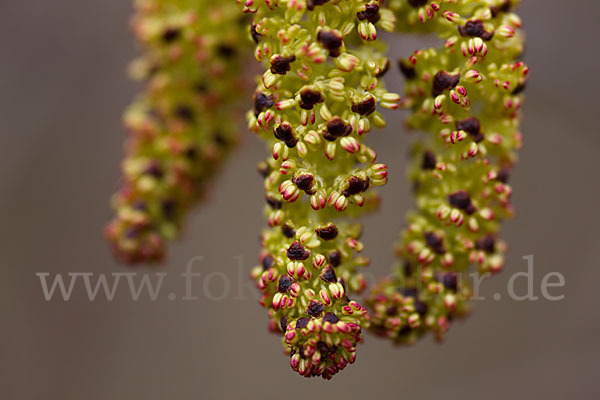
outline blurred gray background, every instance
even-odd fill
[[[214,399],[249,398],[274,399],[338,398],[483,399],[600,399],[598,285],[600,281],[598,214],[598,123],[600,83],[598,76],[599,1],[525,0],[520,10],[528,37],[527,61],[533,71],[527,94],[524,125],[525,147],[512,181],[518,217],[506,224],[502,235],[510,244],[506,272],[483,284],[481,294],[489,299],[477,302],[474,315],[453,327],[443,346],[428,339],[411,348],[396,348],[369,335],[358,350],[358,361],[329,382],[305,379],[292,372],[280,348],[279,338],[266,332],[267,313],[253,299],[254,288],[243,287],[244,301],[236,298],[259,251],[258,234],[264,224],[262,183],[253,166],[266,154],[260,141],[244,131],[245,144],[234,155],[215,185],[211,201],[192,212],[183,238],[170,247],[170,259],[160,272],[169,272],[157,301],[132,301],[126,286],[120,287],[114,301],[89,301],[80,280],[70,301],[44,299],[36,272],[64,273],[73,272],[108,273],[130,271],[114,262],[100,230],[112,215],[107,200],[117,185],[124,133],[120,116],[139,88],[128,80],[125,68],[138,52],[128,29],[130,1],[86,0],[0,1],[0,188],[0,363],[0,397],[6,399]],[[370,142],[390,167],[391,183],[382,190],[384,203],[380,214],[367,218],[365,240],[374,275],[383,277],[394,260],[391,245],[412,202],[404,174],[409,136],[401,129],[404,112],[388,113],[389,129],[371,135]],[[558,270],[565,276],[566,286],[550,292],[566,295],[563,301],[516,302],[505,295],[499,302],[492,299],[493,293],[505,293],[510,273],[527,269],[523,256],[534,254],[536,296],[545,273]],[[188,261],[197,255],[205,258],[193,268],[204,275],[193,282],[198,301],[168,300],[167,293],[185,294],[181,275]],[[231,292],[219,302],[201,295],[204,278],[215,272],[224,272],[231,281]],[[410,53],[420,42],[400,37],[396,41],[393,56]],[[223,294],[223,281],[216,277],[209,282],[213,295]],[[398,72],[389,73],[390,87],[402,88]],[[240,279],[237,257],[244,261]],[[155,272],[143,267],[136,272]]]

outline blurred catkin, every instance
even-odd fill
[[[246,20],[233,1],[187,0],[136,0],[132,25],[136,36],[143,49],[143,56],[132,65],[132,72],[135,78],[143,82],[144,88],[138,99],[128,109],[124,118],[129,135],[126,145],[126,155],[122,165],[122,185],[111,201],[116,215],[105,230],[119,260],[128,263],[159,261],[165,256],[166,242],[178,236],[189,208],[205,194],[209,180],[219,168],[237,140],[239,104],[244,97],[243,92],[242,65],[248,58],[250,47],[238,45],[246,42],[248,30]]]
[[[442,48],[418,50],[398,63],[406,81],[406,97],[402,103],[413,111],[407,122],[408,127],[424,131],[415,144],[410,175],[415,192],[417,209],[410,214],[396,251],[402,261],[392,276],[382,281],[374,288],[367,302],[372,311],[372,330],[399,343],[412,343],[428,332],[433,332],[437,339],[442,339],[452,320],[467,313],[472,292],[466,276],[472,265],[476,265],[480,274],[498,272],[503,268],[505,244],[498,239],[500,222],[514,214],[510,203],[511,191],[508,180],[522,141],[519,129],[520,110],[528,69],[519,59],[524,48],[519,17],[511,12],[518,2],[514,0],[393,0],[388,4],[396,16],[399,30],[435,34],[445,42]]]

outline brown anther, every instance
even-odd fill
[[[318,237],[324,240],[331,240],[336,238],[338,234],[338,229],[335,224],[331,223],[330,223],[325,226],[321,226],[314,229]]]
[[[435,169],[437,161],[435,155],[432,151],[428,150],[424,152],[423,157],[422,165],[421,166],[423,170],[431,170]]]
[[[342,258],[341,252],[337,250],[333,250],[329,255],[329,261],[332,266],[335,267],[339,266],[341,264]]]
[[[478,119],[474,117],[469,117],[463,120],[459,121],[458,120],[455,124],[457,130],[461,130],[467,132],[474,142],[478,143],[484,140],[484,136],[481,132],[481,127],[480,123]]]
[[[332,57],[338,57],[341,53],[340,49],[343,43],[343,39],[342,34],[335,30],[323,30],[325,29],[319,31],[317,35],[317,39],[325,49],[329,51],[329,55]]]
[[[153,177],[157,179],[161,179],[164,175],[164,171],[163,169],[158,162],[151,162],[148,167],[144,170],[144,173]]]
[[[163,42],[167,43],[171,43],[176,40],[181,36],[181,32],[179,29],[175,28],[168,28],[163,32],[162,37]]]
[[[423,6],[428,3],[428,0],[408,0],[408,2],[411,6],[416,8],[419,7]]]
[[[324,101],[324,99],[320,91],[308,87],[304,87],[300,92],[300,96],[301,100],[300,99],[299,105],[302,109],[309,110],[313,109],[315,105]]]
[[[371,23],[375,24],[380,20],[379,5],[375,3],[370,3],[365,6],[365,10],[357,12],[358,19],[362,21],[366,20]]]
[[[275,260],[274,259],[270,254],[267,254],[262,260],[262,265],[264,270],[268,270],[269,269],[275,264]]]
[[[458,288],[458,275],[454,272],[446,272],[444,273],[435,273],[434,277],[436,281],[442,283],[445,288],[454,292],[456,292]]]
[[[282,275],[279,280],[278,287],[278,292],[283,293],[284,293],[290,290],[292,283],[293,285],[293,280],[287,275]]]
[[[475,245],[478,250],[482,250],[489,254],[491,254],[495,252],[495,237],[489,234],[482,238],[477,241],[476,241]]]
[[[498,14],[508,12],[510,11],[512,5],[510,0],[504,0],[504,2],[498,6],[494,6],[490,7],[492,17],[496,17]]]
[[[266,95],[261,92],[256,92],[253,97],[254,109],[254,115],[257,116],[263,111],[272,107],[274,103],[273,99],[271,95]]]
[[[333,324],[337,323],[340,320],[338,316],[332,312],[328,312],[324,315],[323,320],[325,322],[329,322]]]
[[[374,97],[369,95],[366,99],[364,99],[358,103],[352,105],[352,111],[361,115],[369,115],[375,111],[376,109],[376,102]]]
[[[394,316],[397,315],[398,311],[398,308],[395,306],[388,306],[386,309],[386,315],[390,316]]]
[[[305,191],[307,194],[312,195],[315,191],[312,189],[314,180],[314,175],[307,173],[301,173],[303,174],[296,175],[292,178],[292,182],[301,190]]]
[[[349,135],[352,131],[352,127],[350,124],[346,124],[340,116],[334,116],[327,124],[327,129],[323,136],[326,140],[330,141],[334,141],[340,137]]]
[[[283,141],[287,146],[291,148],[295,147],[298,141],[294,134],[292,126],[287,122],[283,122],[274,129],[274,136],[279,140]]]
[[[229,59],[234,57],[237,51],[234,47],[228,44],[220,44],[217,48],[217,52],[221,57]]]
[[[293,238],[295,235],[295,230],[292,226],[287,223],[286,223],[282,225],[281,230],[282,234],[286,237],[289,238]]]
[[[281,209],[282,205],[282,201],[278,198],[274,197],[270,195],[266,195],[265,197],[266,201],[271,207],[272,208],[276,210]]]
[[[489,41],[493,36],[493,32],[487,32],[484,25],[483,21],[479,20],[471,20],[466,22],[464,26],[460,25],[458,27],[459,32],[461,36],[466,37],[478,37],[484,40]]]
[[[464,211],[469,215],[473,214],[476,210],[476,208],[473,204],[470,197],[469,192],[462,190],[451,194],[447,196],[449,204],[453,207],[460,209]]]
[[[306,5],[307,9],[311,11],[313,10],[315,6],[320,6],[325,4],[326,3],[330,1],[328,0],[306,0]]]
[[[307,325],[310,320],[309,318],[303,317],[297,320],[295,327],[297,329],[301,329],[307,326]]]
[[[427,246],[437,254],[445,254],[446,250],[443,244],[443,240],[440,236],[433,232],[425,232],[424,236]]]
[[[295,54],[287,57],[282,55],[278,54],[272,57],[270,61],[271,65],[270,69],[273,74],[285,75],[291,68],[290,64],[296,60]]]
[[[385,75],[388,71],[390,67],[390,64],[389,59],[385,58],[384,63],[377,73],[375,75],[376,78],[379,78]]]
[[[287,329],[287,318],[284,316],[282,316],[280,320],[280,326],[282,331],[285,332]]]
[[[450,74],[445,71],[440,71],[436,73],[433,79],[432,94],[435,98],[436,97],[441,94],[445,91],[455,88],[459,81],[461,76],[460,73],[453,75]]]
[[[298,241],[294,241],[290,246],[287,251],[287,256],[289,259],[294,261],[299,260],[305,260],[311,255],[310,251],[306,250],[303,245],[299,242]]]
[[[252,23],[250,28],[250,32],[251,36],[254,41],[254,42],[258,44],[259,41],[262,36],[261,34],[257,32],[255,23]]]
[[[192,108],[184,104],[179,104],[175,109],[175,115],[180,119],[190,123],[194,121],[195,119],[194,110],[193,112]]]
[[[403,75],[407,80],[411,80],[415,78],[416,76],[416,71],[414,67],[410,61],[404,59],[400,59],[399,61],[398,59],[398,65],[400,70]]]
[[[526,81],[519,83],[512,92],[513,95],[518,95],[522,93],[526,89],[527,83]]]
[[[506,167],[502,167],[498,173],[496,179],[500,182],[504,183],[508,183],[510,176],[510,168]]]
[[[365,181],[359,177],[353,175],[347,180],[346,185],[346,189],[342,190],[342,194],[346,197],[361,193],[367,190],[369,186],[369,180],[368,176]]]
[[[313,299],[309,303],[305,312],[309,315],[316,318],[320,316],[322,314],[324,307],[322,303],[318,301]]]
[[[337,282],[337,277],[334,270],[331,266],[327,265],[323,270],[321,274],[320,273],[320,278],[324,281],[329,283],[333,283]]]

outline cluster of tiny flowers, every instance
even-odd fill
[[[365,288],[365,279],[357,269],[369,265],[369,259],[361,255],[364,246],[359,240],[362,229],[356,218],[364,212],[378,207],[378,195],[369,188],[387,183],[387,167],[376,162],[376,153],[363,142],[364,135],[374,127],[383,127],[386,123],[379,112],[380,108],[397,109],[400,96],[386,91],[380,79],[389,67],[384,45],[377,41],[377,27],[390,31],[394,29],[394,16],[377,1],[352,0],[237,0],[244,11],[253,15],[250,33],[256,43],[255,56],[265,67],[253,97],[254,107],[248,114],[249,128],[265,141],[272,153],[258,168],[264,177],[266,200],[265,211],[269,226],[262,234],[261,265],[253,270],[252,275],[262,293],[261,304],[269,309],[270,330],[280,333],[293,370],[306,377],[319,376],[328,379],[356,359],[356,346],[363,341],[362,330],[369,325],[366,309],[348,296]]]
[[[415,189],[417,210],[410,215],[397,250],[402,262],[393,275],[379,283],[366,301],[371,310],[371,327],[375,332],[398,343],[412,343],[430,330],[438,340],[442,339],[452,320],[465,314],[469,311],[468,299],[472,294],[464,274],[475,264],[480,273],[497,273],[503,268],[505,244],[498,239],[499,223],[513,214],[509,176],[522,142],[519,130],[519,115],[528,69],[519,59],[523,51],[520,18],[511,12],[517,0],[392,0],[389,5],[397,17],[399,29],[436,34],[445,41],[442,49],[417,50],[408,58],[399,61],[399,67],[406,80],[406,98],[402,102],[413,111],[407,125],[426,132],[414,146],[411,174]]]
[[[122,164],[123,182],[112,201],[116,216],[105,230],[119,260],[129,263],[161,260],[164,256],[166,242],[177,236],[187,209],[205,193],[207,181],[214,173],[236,141],[235,107],[242,84],[240,73],[244,55],[238,44],[247,38],[247,23],[233,1],[187,0],[138,0],[132,24],[135,33],[144,50],[144,56],[132,65],[133,75],[144,82],[144,92],[125,114],[125,124],[130,133],[126,148],[126,156]]]

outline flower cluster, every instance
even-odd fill
[[[357,269],[368,265],[369,259],[360,255],[364,245],[359,241],[361,227],[355,219],[365,211],[377,207],[379,196],[369,188],[387,183],[387,166],[375,162],[376,153],[362,141],[372,127],[383,127],[385,123],[379,108],[398,108],[399,95],[387,92],[380,79],[389,67],[384,45],[377,41],[377,26],[387,31],[394,30],[394,17],[390,11],[381,7],[379,1],[347,0],[237,0],[244,11],[254,15],[250,33],[256,44],[255,57],[266,67],[254,95],[254,108],[249,113],[249,128],[263,139],[273,154],[258,166],[265,179],[266,202],[265,211],[269,226],[262,234],[261,264],[251,272],[262,293],[261,304],[269,309],[269,329],[283,334],[284,349],[290,356],[291,367],[303,376],[321,376],[328,379],[356,359],[356,347],[362,340],[362,329],[368,326],[366,309],[347,295],[363,290],[366,282]]]
[[[522,141],[519,129],[519,112],[522,101],[521,95],[527,80],[528,68],[518,60],[523,50],[520,18],[511,11],[517,0],[392,0],[389,5],[397,17],[400,30],[435,33],[445,41],[442,49],[417,50],[408,58],[399,61],[399,67],[406,80],[406,99],[402,102],[413,111],[407,122],[409,126],[426,132],[414,146],[411,174],[415,189],[417,210],[409,215],[407,227],[402,234],[397,253],[403,261],[392,276],[380,282],[373,290],[367,302],[372,311],[372,330],[399,343],[412,343],[430,330],[440,341],[453,319],[464,315],[469,309],[468,300],[471,290],[463,274],[474,264],[481,273],[496,273],[502,269],[505,244],[498,239],[499,223],[514,213],[510,203],[511,191],[508,179]]]
[[[237,128],[234,116],[242,80],[240,73],[245,51],[238,44],[247,37],[247,23],[234,2],[202,0],[137,0],[133,29],[144,50],[144,56],[132,65],[133,74],[144,82],[144,91],[125,114],[125,124],[130,133],[126,148],[127,153],[122,165],[123,182],[112,201],[116,216],[105,230],[118,258],[127,263],[159,260],[164,256],[165,242],[177,236],[187,209],[205,193],[207,181],[215,172],[236,141]]]

